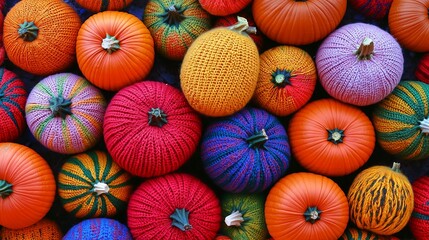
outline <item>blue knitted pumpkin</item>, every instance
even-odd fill
[[[201,147],[201,155],[205,171],[215,184],[225,191],[237,193],[242,192],[250,193],[261,192],[269,188],[280,178],[284,175],[289,166],[290,148],[286,131],[278,119],[273,115],[264,110],[256,108],[247,107],[234,114],[224,118],[215,119],[207,128],[203,136]]]
[[[90,219],[84,220],[70,228],[66,234],[63,238],[63,240],[88,239],[106,240],[115,239],[128,240],[132,240],[132,237],[127,226],[116,220],[107,218],[92,218]]]

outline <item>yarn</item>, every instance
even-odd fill
[[[84,220],[70,228],[65,235],[62,240],[71,240],[86,239],[109,240],[115,239],[126,240],[132,240],[132,237],[127,226],[116,220],[107,218],[93,218],[91,219]]]
[[[75,0],[80,6],[94,13],[111,10],[109,11],[116,11],[121,10],[129,5],[134,1],[132,0],[107,0],[109,1],[103,0],[93,0],[89,1],[85,0]]]
[[[229,0],[199,0],[200,3],[203,8],[211,14],[215,16],[224,16],[234,14],[239,12],[242,10],[252,2],[252,0],[237,0],[233,1]]]
[[[106,102],[100,90],[93,86],[85,79],[77,75],[70,73],[60,73],[46,77],[34,86],[29,95],[25,108],[27,124],[31,132],[38,141],[47,148],[58,153],[69,154],[73,154],[82,152],[96,145],[101,138],[102,130],[102,124],[106,106]]]
[[[392,240],[397,238],[386,236],[384,236],[378,235],[369,231],[364,230],[353,227],[348,227],[343,234],[338,240],[359,240],[363,239],[368,240]]]
[[[196,150],[202,133],[202,123],[198,114],[190,107],[181,91],[167,84],[147,80],[132,85],[120,90],[111,100],[107,108],[104,120],[104,138],[106,146],[114,161],[118,163],[121,167],[134,175],[142,177],[152,177],[168,173],[176,170],[184,164]]]
[[[414,236],[418,240],[424,240],[429,239],[429,176],[423,176],[418,179],[412,183],[412,186],[414,194],[414,209],[409,222],[409,227]]]
[[[424,54],[419,60],[418,64],[415,71],[415,76],[418,80],[423,82],[429,84],[429,54]]]
[[[372,19],[376,19],[378,20],[383,19],[387,16],[391,6],[393,0],[349,0],[350,5],[358,12],[365,16],[366,17]]]
[[[206,129],[202,138],[201,147],[201,158],[203,162],[205,171],[212,181],[224,191],[237,193],[241,192],[245,193],[260,192],[270,188],[278,179],[284,175],[289,166],[290,150],[286,130],[275,116],[261,109],[247,107],[237,113],[225,118],[214,120]]]
[[[55,240],[59,240],[63,238],[63,234],[59,226],[55,221],[45,218],[30,226],[24,228],[16,229],[0,228],[0,235],[2,240],[28,240],[32,239]]]
[[[332,33],[323,41],[318,50],[316,56],[316,65],[320,82],[329,95],[343,102],[359,106],[367,106],[379,102],[392,92],[401,79],[403,71],[404,60],[401,48],[397,42],[389,33],[374,25],[363,23],[352,23],[343,26]]]

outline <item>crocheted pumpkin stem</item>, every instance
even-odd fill
[[[317,207],[308,207],[306,211],[305,213],[304,211],[304,216],[306,221],[311,223],[313,224],[318,220],[320,219],[320,214],[323,212],[319,210],[318,211]]]
[[[396,162],[394,162],[391,169],[396,172],[401,172],[400,169],[400,163]]]
[[[159,108],[153,108],[148,112],[149,118],[148,116],[148,121],[149,125],[154,126],[162,127],[163,125],[167,123],[167,118],[166,120],[167,115],[164,112],[164,111]]]
[[[367,60],[371,58],[373,54],[374,48],[374,43],[371,38],[366,37],[362,42],[355,54],[356,54],[359,60]]]
[[[183,208],[181,209],[176,208],[173,214],[170,215],[170,217],[173,221],[172,222],[172,226],[174,226],[182,230],[182,231],[186,231],[192,229],[192,227],[189,222],[189,211]]]
[[[227,226],[241,226],[241,223],[244,222],[244,218],[242,216],[242,212],[241,214],[238,210],[234,210],[230,215],[226,216],[224,221]]]
[[[13,192],[12,188],[12,184],[9,183],[4,180],[0,180],[0,195],[2,198],[6,198],[8,196]]]
[[[282,88],[289,84],[290,86],[290,79],[292,76],[290,71],[286,70],[275,69],[277,70],[273,72],[271,82],[274,83],[275,86],[278,87]]]
[[[50,104],[50,110],[52,111],[52,115],[56,117],[58,117],[58,116],[64,119],[67,115],[71,115],[72,114],[71,109],[71,100],[67,99],[64,99],[63,96],[59,96],[57,97],[52,97],[49,102]]]
[[[94,186],[93,190],[98,196],[102,194],[106,194],[108,193],[110,189],[108,185],[106,183],[102,182],[98,182],[94,184]]]
[[[23,39],[25,41],[31,42],[37,38],[39,29],[38,28],[34,23],[35,22],[30,22],[24,21],[24,23],[20,24],[19,25],[20,28],[18,30],[19,37]]]
[[[345,136],[344,134],[344,130],[340,130],[337,128],[331,130],[327,130],[328,132],[328,136],[327,140],[330,141],[335,144],[342,143]]]
[[[256,34],[257,30],[256,27],[253,27],[249,26],[247,19],[243,17],[237,16],[238,23],[237,21],[237,23],[233,25],[228,27],[228,29],[236,31],[240,33],[248,35],[249,34]]]
[[[110,54],[120,49],[119,40],[118,40],[113,36],[108,35],[110,34],[106,34],[106,38],[103,39],[101,45],[103,49],[104,49]]]
[[[268,136],[266,133],[265,129],[262,129],[261,131],[247,138],[246,141],[249,145],[249,147],[251,147],[255,148],[263,146],[266,141],[268,140]]]
[[[427,119],[422,119],[424,120],[420,121],[420,127],[422,131],[422,133],[427,134],[429,134],[429,118],[425,118]]]
[[[170,6],[169,5],[167,13],[165,15],[165,20],[163,20],[169,24],[167,25],[176,25],[176,26],[185,19],[185,15],[184,17],[183,12],[185,10],[178,10],[174,4]]]

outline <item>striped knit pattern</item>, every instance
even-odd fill
[[[287,133],[285,129],[278,119],[273,115],[261,109],[248,107],[233,115],[225,118],[214,120],[206,129],[203,136],[201,146],[201,156],[204,166],[205,171],[214,183],[227,192],[244,193],[261,192],[271,187],[278,179],[284,175],[289,166],[290,150]],[[251,146],[246,139],[260,133],[263,129],[269,139],[259,146]]]
[[[92,239],[101,240],[110,240],[114,239],[127,240],[131,240],[133,239],[126,225],[116,220],[107,218],[93,218],[91,219],[83,220],[69,229],[65,235],[62,240]]]
[[[89,149],[97,144],[101,137],[102,131],[102,126],[106,105],[106,101],[100,90],[93,86],[85,79],[77,75],[70,73],[59,73],[45,78],[35,85],[29,95],[25,108],[27,124],[34,137],[43,145],[47,148],[58,153],[69,154],[79,153]],[[60,116],[56,116],[51,108],[52,104],[49,101],[59,97],[71,101],[70,110],[71,114],[65,114],[64,118]]]
[[[221,209],[219,200],[214,191],[197,178],[188,174],[182,173],[172,173],[144,181],[134,192],[130,200],[128,207],[128,225],[135,240],[145,240],[149,239],[166,240],[199,239],[198,240],[213,240],[220,228],[221,218]],[[177,227],[172,225],[173,220],[169,217],[174,213],[176,209],[184,209],[189,213],[188,220],[191,227],[187,230],[182,230]]]
[[[412,186],[414,194],[414,209],[411,217],[409,223],[409,227],[414,236],[418,240],[424,240],[429,239],[429,176],[423,176],[412,183]]]
[[[89,0],[91,1],[85,0],[75,0],[79,5],[88,10],[94,13],[96,13],[109,10],[110,11],[116,11],[121,10],[128,6],[134,0]]]
[[[55,221],[45,218],[30,226],[24,228],[16,229],[0,228],[0,236],[2,240],[38,240],[36,239],[45,240],[62,240],[63,234],[59,226]]]
[[[400,159],[411,160],[417,160],[425,158],[429,156],[429,136],[423,132],[424,127],[419,123],[429,117],[429,85],[418,81],[402,81],[392,93],[381,102],[374,107],[373,114],[373,122],[376,132],[377,140],[381,147],[387,152]]]
[[[132,191],[131,175],[120,168],[107,153],[96,150],[76,155],[66,160],[59,173],[58,178],[58,193],[61,201],[66,211],[75,216],[81,218],[108,217],[113,217],[124,211]],[[108,189],[96,188],[101,184],[102,187],[107,185]]]
[[[403,71],[404,60],[401,47],[393,37],[387,32],[375,25],[364,23],[352,23],[341,27],[329,35],[322,43],[318,49],[316,56],[316,65],[320,82],[329,95],[341,101],[359,106],[367,106],[379,102],[392,92],[393,90],[400,81]],[[374,53],[369,60],[358,60],[355,54],[362,42],[366,38],[370,38],[374,44]]]
[[[211,17],[201,6],[198,0],[151,0],[146,4],[143,21],[151,33],[154,40],[156,52],[169,59],[180,61],[183,60],[185,53],[193,41],[201,34],[211,28]]]
[[[25,112],[24,110],[27,99],[27,92],[23,81],[17,77],[17,75],[11,71],[8,70],[1,66],[0,71],[0,142],[4,142],[15,141],[23,132],[26,126],[25,123]]]
[[[372,19],[376,19],[378,20],[383,19],[387,16],[393,0],[350,0],[349,2],[350,4],[355,10],[363,15],[368,18]]]
[[[352,227],[348,227],[343,234],[338,240],[389,240],[394,239],[386,236],[384,236],[378,235],[371,232],[365,230],[359,229]]]
[[[215,16],[225,16],[236,13],[240,12],[242,10],[252,2],[252,0],[237,0],[233,1],[229,0],[199,0],[199,1],[203,8],[209,12],[211,14]]]
[[[418,80],[423,82],[429,84],[429,53],[422,56],[419,61],[415,71],[415,76]]]

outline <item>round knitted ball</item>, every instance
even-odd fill
[[[246,193],[261,192],[269,188],[280,178],[284,175],[289,166],[290,152],[290,148],[286,131],[280,121],[273,115],[264,110],[256,108],[247,107],[242,110],[230,116],[220,119],[214,120],[206,129],[202,138],[201,147],[201,156],[205,171],[211,180],[222,189],[228,192],[241,193]]]
[[[195,40],[186,53],[182,63],[180,75],[181,87],[186,98],[190,105],[201,114],[212,117],[219,117],[232,115],[242,109],[250,100],[255,90],[259,72],[259,52],[253,40],[244,32],[248,27],[247,21],[242,19],[230,29],[224,27],[214,28],[202,34]]]
[[[0,229],[0,236],[2,240],[28,240],[32,239],[55,240],[59,240],[63,238],[63,234],[59,226],[56,221],[49,219],[45,218],[30,226],[24,228],[14,229],[10,229],[4,227]]]
[[[27,125],[34,136],[41,144],[52,151],[64,154],[73,154],[82,152],[96,145],[101,138],[102,130],[102,124],[106,106],[106,101],[100,90],[92,85],[84,78],[71,73],[58,73],[47,77],[38,82],[31,91],[28,97],[25,108],[26,118]]]
[[[359,13],[368,18],[377,20],[384,19],[388,14],[393,0],[349,0],[350,5]]]
[[[351,23],[341,27],[332,33],[323,41],[318,50],[316,56],[316,65],[320,82],[323,87],[329,95],[341,101],[359,106],[365,106],[377,103],[383,99],[392,92],[396,85],[400,82],[403,71],[404,60],[401,47],[395,39],[387,32],[375,25],[364,23]]]
[[[419,240],[429,239],[429,176],[423,176],[418,179],[412,183],[412,186],[414,194],[414,209],[409,222],[409,227],[415,238]]]
[[[121,89],[111,100],[107,108],[104,120],[104,138],[106,146],[114,161],[118,163],[121,167],[134,175],[142,177],[152,177],[168,173],[176,170],[186,162],[196,150],[202,133],[202,123],[199,115],[190,107],[181,91],[167,84],[146,80]]]
[[[203,8],[209,12],[211,14],[215,16],[224,16],[240,12],[242,10],[252,2],[252,0],[199,0],[199,1]]]
[[[65,235],[62,240],[92,239],[103,240],[117,239],[126,240],[131,240],[133,239],[131,235],[127,226],[120,222],[116,220],[107,218],[91,218],[80,222],[69,229]]]
[[[429,84],[429,53],[425,54],[420,58],[417,66],[415,72],[415,76],[418,80],[423,82]]]
[[[5,142],[14,141],[18,139],[22,134],[26,126],[25,121],[25,112],[24,110],[27,99],[27,93],[24,82],[13,72],[1,67],[0,70],[0,136],[0,142]]]
[[[58,176],[58,192],[62,205],[68,213],[80,218],[109,217],[113,217],[125,211],[130,196],[133,189],[130,174],[119,167],[112,159],[109,154],[98,150],[95,150],[75,155],[67,159],[62,166]]]
[[[191,175],[184,173],[172,173],[153,178],[143,182],[134,192],[130,200],[128,207],[128,225],[133,236],[137,240],[155,239],[164,240],[178,240],[187,239],[210,240],[214,239],[220,228],[221,218],[221,209],[219,200],[213,190],[211,189],[199,179]]]

